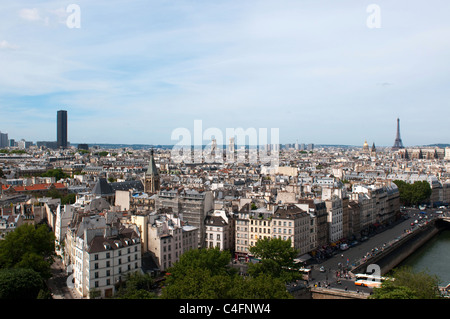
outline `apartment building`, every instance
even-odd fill
[[[172,189],[168,190],[162,189],[155,197],[155,209],[157,210],[161,208],[171,208],[174,213],[179,213],[182,217],[182,219],[190,225],[198,229],[198,243],[203,248],[205,235],[205,226],[204,221],[208,213],[214,210],[214,199],[211,191],[179,188],[180,189]]]
[[[263,239],[272,238],[272,222],[273,212],[269,211],[264,208],[261,209],[253,210],[250,211],[248,224],[249,226],[249,245],[254,246],[258,240]]]
[[[329,228],[329,241],[332,243],[337,241],[343,238],[343,212],[342,199],[334,195],[333,198],[325,201],[327,209],[328,216],[327,220]]]
[[[321,200],[317,199],[299,199],[296,205],[303,210],[309,212],[314,220],[314,231],[316,238],[316,242],[315,247],[321,247],[327,245],[329,242],[329,229],[327,220],[328,218],[327,208],[325,202]]]
[[[249,253],[249,241],[250,235],[249,231],[250,219],[249,220],[250,212],[250,204],[245,204],[241,209],[237,209],[234,211],[235,221],[235,259],[247,258]]]
[[[234,225],[233,220],[228,212],[224,210],[216,210],[205,218],[205,224],[206,233],[205,240],[205,247],[210,248],[218,247],[221,250],[232,250],[234,246]]]
[[[291,241],[292,247],[298,250],[300,256],[315,249],[316,247],[315,218],[307,212],[303,210],[296,205],[286,205],[284,206],[278,206],[273,214],[273,217],[271,223],[273,238],[278,238]]]
[[[68,230],[68,235],[65,241],[70,241],[68,247],[66,261],[70,262],[69,266],[73,271],[73,283],[74,287],[79,294],[85,298],[90,298],[90,293],[94,291],[99,292],[101,297],[110,297],[114,295],[115,291],[115,285],[126,278],[127,274],[132,272],[141,271],[141,254],[140,235],[135,227],[124,227],[115,216],[90,215],[92,216],[83,216],[81,221],[74,229]]]
[[[181,256],[185,252],[189,250],[198,248],[198,228],[191,225],[187,225],[180,219],[178,215],[167,210],[159,211],[149,215],[147,228],[147,251],[151,252],[155,259],[160,271],[165,271],[175,263]]]

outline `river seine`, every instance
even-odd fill
[[[440,286],[445,286],[450,284],[450,230],[446,230],[441,231],[441,232],[430,240],[402,262],[399,266],[410,266],[414,272],[426,271],[428,274],[435,275],[440,279]]]

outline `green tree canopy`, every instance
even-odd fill
[[[63,170],[59,168],[57,169],[51,169],[46,171],[45,173],[41,174],[41,177],[55,177],[56,180],[58,180],[70,177],[70,176],[66,174],[62,171]]]
[[[259,276],[255,277],[242,278],[235,283],[233,287],[231,292],[232,298],[239,299],[292,299],[293,297],[286,289],[285,283],[280,278],[275,278],[269,274],[260,274]]]
[[[51,277],[50,267],[54,260],[55,255],[55,238],[53,232],[49,231],[48,227],[43,224],[36,226],[28,224],[24,224],[5,236],[4,240],[0,241],[0,268],[22,268],[33,269],[41,275],[44,279]]]
[[[258,240],[254,246],[250,247],[250,253],[261,260],[261,263],[249,264],[249,273],[252,277],[256,277],[262,274],[269,274],[275,278],[280,278],[285,282],[289,282],[300,278],[302,276],[295,270],[296,266],[294,260],[298,256],[298,251],[292,247],[290,240],[285,240],[278,238],[266,238]]]
[[[31,269],[17,268],[13,269],[0,269],[0,299],[36,299],[40,291],[43,287],[43,281],[41,277],[38,273]]]
[[[291,298],[284,284],[280,279],[274,278],[270,275],[245,278],[237,274],[236,270],[230,266],[231,254],[227,251],[221,251],[217,248],[210,249],[199,249],[191,250],[183,254],[178,261],[169,269],[165,285],[162,291],[161,298],[168,299],[224,299],[263,298]]]
[[[153,299],[157,297],[152,291],[153,280],[149,274],[143,274],[139,272],[135,272],[127,274],[124,282],[122,282],[114,298],[121,299]]]
[[[229,266],[231,255],[229,251],[222,251],[217,248],[212,248],[208,249],[204,248],[205,249],[193,249],[185,252],[169,271],[171,274],[170,278],[174,278],[183,276],[195,269],[209,270],[213,276],[216,275],[227,275],[234,271]]]
[[[431,275],[424,271],[418,272],[414,272],[408,267],[402,267],[394,270],[391,277],[396,279],[392,280],[387,280],[383,282],[380,288],[375,288],[371,298],[376,299],[439,299],[441,296],[439,290],[439,280],[437,276]]]
[[[412,205],[416,205],[428,202],[430,198],[432,191],[430,185],[427,181],[417,181],[412,184],[399,180],[395,180],[394,182],[397,186],[399,190],[400,196],[400,201],[402,204],[407,206]]]

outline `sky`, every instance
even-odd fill
[[[68,110],[68,139],[72,143],[177,144],[172,133],[181,127],[194,134],[194,121],[201,121],[203,130],[213,128],[223,132],[228,128],[279,129],[279,143],[301,143],[363,145],[365,139],[371,145],[392,146],[395,140],[397,117],[401,122],[401,137],[405,146],[450,143],[450,59],[450,2],[446,0],[417,1],[413,0],[184,0],[99,0],[37,1],[18,0],[0,2],[0,131],[17,140],[56,141],[56,112],[61,109]]]

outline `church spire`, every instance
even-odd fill
[[[152,175],[157,176],[159,175],[158,170],[155,163],[154,157],[153,153],[154,155],[153,149],[151,149],[151,156],[147,171],[146,170],[146,175]]]
[[[159,173],[155,163],[153,149],[151,149],[151,155],[149,164],[146,172],[144,175],[144,192],[149,193],[154,193],[158,191],[160,187],[160,184]]]

